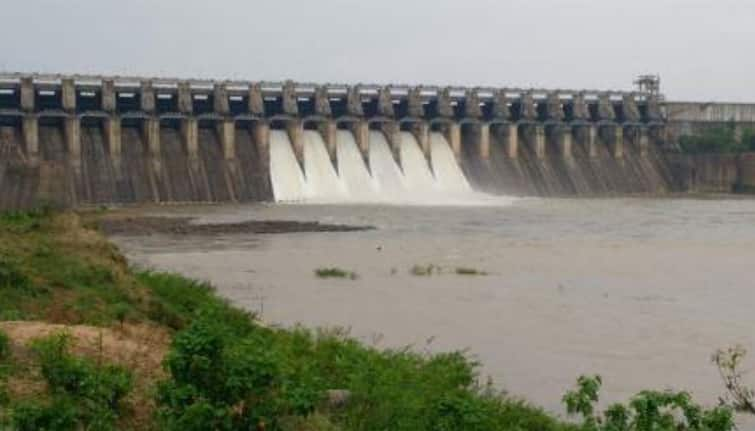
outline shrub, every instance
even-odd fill
[[[121,400],[128,394],[132,387],[132,374],[121,367],[105,364],[100,364],[88,359],[73,356],[70,352],[70,335],[62,333],[32,341],[32,348],[40,367],[41,373],[49,388],[52,397],[49,403],[20,404],[13,409],[14,421],[20,429],[22,424],[32,424],[41,429],[59,429],[40,426],[48,423],[56,417],[65,418],[73,417],[76,428],[83,427],[89,429],[112,430],[121,410]],[[69,423],[67,418],[65,424]]]
[[[72,400],[65,398],[58,398],[52,401],[25,400],[13,404],[10,410],[10,421],[14,430],[21,431],[55,430],[58,431],[74,431],[79,429],[78,414],[76,405]],[[108,428],[96,428],[102,430]]]
[[[11,353],[10,346],[10,340],[8,336],[4,332],[0,331],[0,361],[3,361],[9,358]]]
[[[706,409],[693,402],[689,394],[685,392],[662,392],[645,390],[634,396],[627,405],[621,404],[613,404],[601,415],[596,415],[594,406],[598,399],[598,393],[602,382],[600,376],[581,376],[578,380],[576,389],[567,392],[563,398],[568,414],[580,414],[583,419],[582,429],[586,431],[666,431],[682,430],[691,431],[731,431],[735,429],[732,410],[727,407],[720,406],[710,409]]]
[[[171,378],[160,383],[158,391],[158,417],[162,429],[173,430],[184,429],[189,425],[193,429],[255,429],[262,424],[271,424],[275,430],[276,419],[293,414],[306,414],[312,412],[321,395],[319,391],[304,387],[301,380],[284,378],[284,359],[265,334],[253,330],[240,337],[228,332],[222,323],[203,315],[192,323],[187,329],[176,335],[165,364]]]

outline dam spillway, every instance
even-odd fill
[[[43,202],[66,206],[103,203],[265,201],[362,202],[409,201],[479,192],[524,196],[585,196],[668,192],[679,185],[663,154],[666,126],[657,97],[649,93],[584,90],[353,85],[321,85],[290,82],[250,82],[154,79],[125,77],[0,74],[0,208],[24,208]]]

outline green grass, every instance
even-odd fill
[[[358,274],[356,272],[344,270],[336,267],[329,267],[327,268],[319,268],[314,271],[316,276],[319,278],[334,278],[349,279],[354,280],[358,278]]]

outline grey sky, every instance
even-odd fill
[[[352,0],[4,0],[0,30],[0,70],[17,71],[74,72],[279,80],[287,78],[321,82],[387,82],[473,85],[611,88],[629,88],[634,77],[641,73],[660,73],[665,94],[672,99],[755,101],[755,1],[744,0]]]

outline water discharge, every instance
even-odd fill
[[[378,189],[381,196],[385,199],[391,196],[395,198],[400,198],[406,196],[407,190],[405,179],[400,167],[397,165],[390,147],[385,137],[382,133],[375,131],[371,131],[369,137],[370,146],[369,149],[369,158],[371,171],[378,185]]]
[[[336,160],[332,161],[322,136],[316,131],[303,131],[303,170],[297,159],[288,135],[283,131],[273,130],[270,137],[270,177],[276,202],[335,203],[376,203],[410,205],[498,205],[510,203],[511,198],[493,197],[472,191],[448,143],[440,133],[432,133],[430,137],[431,148],[430,161],[415,138],[410,132],[401,132],[398,153],[399,165],[395,154],[384,134],[379,131],[369,131],[369,142],[366,159],[350,131],[339,130],[336,135]]]
[[[434,132],[430,134],[432,167],[435,174],[435,178],[441,189],[456,192],[463,192],[471,190],[469,183],[461,170],[451,149],[445,138],[441,133]]]
[[[305,200],[306,196],[306,183],[302,172],[292,147],[289,137],[285,131],[275,130],[270,131],[270,173],[272,186],[275,200],[279,202],[292,202]]]
[[[324,141],[320,133],[310,130],[304,130],[304,175],[307,187],[306,188],[308,198],[315,201],[342,201],[347,195],[347,191],[345,186],[337,174],[332,164]]]
[[[415,192],[428,192],[438,189],[438,185],[435,180],[429,166],[428,161],[414,136],[408,132],[401,132],[401,143],[400,154],[402,166],[408,190]]]
[[[372,178],[352,133],[342,130],[338,130],[336,137],[336,147],[338,171],[343,182],[346,186],[350,196],[360,196],[367,200],[377,200],[379,183]]]

